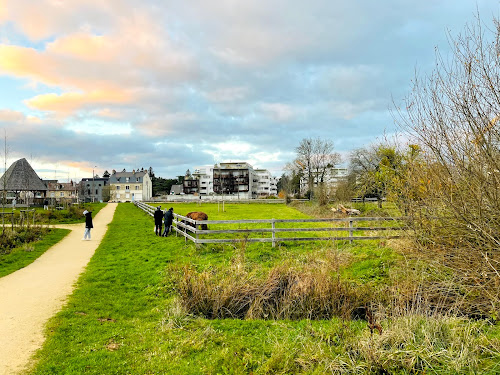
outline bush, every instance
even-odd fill
[[[42,238],[42,236],[48,232],[48,229],[37,226],[34,226],[26,228],[18,228],[13,231],[9,229],[5,230],[0,236],[0,254],[6,254],[10,253],[13,248],[27,244],[32,242],[37,241]]]

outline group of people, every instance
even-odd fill
[[[173,209],[172,207],[167,210],[163,211],[161,210],[161,206],[158,206],[154,213],[155,229],[155,235],[160,236],[166,237],[168,234],[172,225],[174,215],[173,214]],[[164,224],[164,229],[162,233],[162,224]]]

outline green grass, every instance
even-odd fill
[[[396,257],[389,248],[371,243],[337,248],[336,244],[314,243],[294,243],[272,249],[269,244],[247,244],[243,246],[205,246],[198,250],[181,237],[162,238],[154,235],[152,218],[130,204],[119,204],[113,222],[64,309],[49,322],[46,332],[47,340],[36,356],[37,362],[29,374],[300,374],[349,373],[367,374],[376,373],[477,373],[488,365],[491,373],[498,370],[500,339],[495,336],[497,330],[488,325],[490,340],[482,334],[486,329],[483,323],[473,323],[457,319],[432,322],[427,318],[410,322],[403,320],[382,321],[384,336],[371,336],[365,321],[346,321],[336,318],[321,321],[299,320],[209,320],[187,314],[182,310],[175,289],[173,272],[188,263],[200,270],[227,268],[242,260],[247,267],[268,269],[284,262],[309,262],[320,253],[345,252],[348,259],[341,270],[345,277],[360,279],[360,283],[384,279],[386,275],[385,265],[375,262],[379,258],[389,266],[396,266]],[[217,206],[202,205],[210,219],[235,218],[304,217],[287,206],[244,205],[240,207],[227,205],[225,213],[217,212]],[[174,212],[185,213],[201,207],[179,204],[174,206]],[[406,326],[421,333],[413,336]],[[460,353],[460,344],[467,350]],[[461,360],[452,365],[453,358]],[[433,343],[429,352],[429,340]]]
[[[40,240],[29,244],[12,249],[10,253],[0,255],[0,278],[14,272],[30,264],[34,261],[52,246],[56,244],[70,232],[70,230],[64,229],[50,229],[48,233]]]

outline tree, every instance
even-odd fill
[[[340,154],[333,151],[334,147],[333,142],[329,140],[323,140],[319,138],[304,138],[296,148],[295,150],[297,155],[292,167],[297,173],[303,173],[307,179],[307,183],[309,194],[312,194],[314,187],[322,185],[325,181],[326,175],[329,169],[334,167],[341,161]]]
[[[493,18],[493,27],[484,27],[478,16],[473,24],[466,26],[462,34],[450,39],[451,54],[444,59],[437,53],[435,68],[429,76],[415,76],[411,93],[405,98],[404,107],[396,110],[396,120],[411,140],[421,148],[421,156],[412,171],[412,178],[407,181],[413,185],[413,191],[418,192],[418,205],[412,206],[411,219],[417,229],[415,238],[424,250],[430,246],[446,249],[448,266],[456,270],[462,269],[464,278],[476,280],[476,286],[486,287],[500,280],[500,177],[500,125],[498,121],[500,113],[500,21]],[[491,309],[498,308],[500,301],[498,286],[488,291],[488,303],[496,301],[497,305],[490,305]]]

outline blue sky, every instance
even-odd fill
[[[0,127],[6,131],[8,164],[24,156],[31,162],[41,177],[79,180],[95,171],[147,168],[153,167],[157,176],[171,178],[197,166],[226,161],[246,161],[279,176],[285,164],[293,160],[295,147],[306,137],[319,137],[334,141],[336,151],[347,157],[350,151],[391,135],[396,130],[390,109],[408,94],[415,71],[424,75],[433,69],[436,46],[444,55],[448,49],[448,33],[454,37],[479,14],[484,24],[491,26],[500,13],[500,1],[432,0],[413,1],[391,0],[375,2],[371,0],[340,1],[335,0],[204,1],[200,0],[144,1],[120,0],[24,1],[0,0]]]

